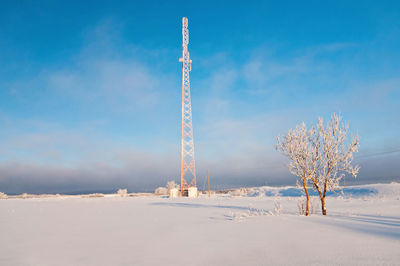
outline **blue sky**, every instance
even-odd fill
[[[322,3],[318,1],[245,1],[121,1],[117,4],[110,1],[0,1],[0,152],[0,191],[11,193],[42,192],[112,191],[125,186],[131,191],[151,190],[179,176],[180,89],[181,66],[178,60],[181,54],[181,17],[188,16],[190,36],[189,50],[193,61],[191,76],[195,151],[199,188],[203,187],[206,168],[210,170],[214,187],[295,184],[295,179],[284,166],[285,160],[274,148],[276,136],[304,121],[309,125],[317,121],[318,116],[328,119],[333,112],[341,113],[350,126],[351,133],[359,133],[361,140],[360,151],[355,158],[362,168],[355,183],[400,181],[400,139],[400,6],[397,2],[355,1],[335,1]]]

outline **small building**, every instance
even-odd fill
[[[188,190],[188,197],[191,198],[197,198],[198,196],[198,192],[197,187],[189,187]]]

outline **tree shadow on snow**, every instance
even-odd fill
[[[372,215],[356,214],[352,215],[348,215],[337,213],[332,213],[328,217],[335,218],[328,220],[317,220],[320,222],[331,225],[340,227],[351,230],[383,237],[395,239],[400,240],[400,217],[386,216]],[[322,217],[323,219],[326,217]]]

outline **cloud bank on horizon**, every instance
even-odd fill
[[[361,147],[354,160],[362,166],[359,177],[345,182],[367,183],[400,181],[399,105],[400,101],[400,9],[397,3],[378,5],[338,3],[330,7],[319,5],[298,7],[267,3],[262,4],[228,5],[222,1],[210,10],[207,2],[199,6],[188,3],[183,10],[180,4],[168,5],[158,1],[156,10],[149,4],[127,2],[118,7],[102,1],[97,7],[77,5],[73,2],[37,4],[6,2],[1,3],[0,21],[0,74],[0,190],[9,193],[74,193],[94,191],[112,191],[125,186],[131,191],[152,190],[179,176],[180,82],[181,16],[189,17],[190,42],[189,47],[193,61],[191,76],[195,151],[199,188],[202,189],[206,169],[210,170],[214,187],[295,184],[295,179],[285,167],[285,160],[274,148],[276,136],[304,121],[310,126],[320,115],[327,120],[333,112],[342,114],[352,133],[361,135]]]

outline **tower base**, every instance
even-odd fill
[[[191,187],[184,189],[182,195],[181,193],[182,197],[197,198],[198,196],[198,191],[197,187]]]
[[[191,198],[197,198],[198,196],[198,192],[197,187],[189,187],[188,190],[188,197]]]

